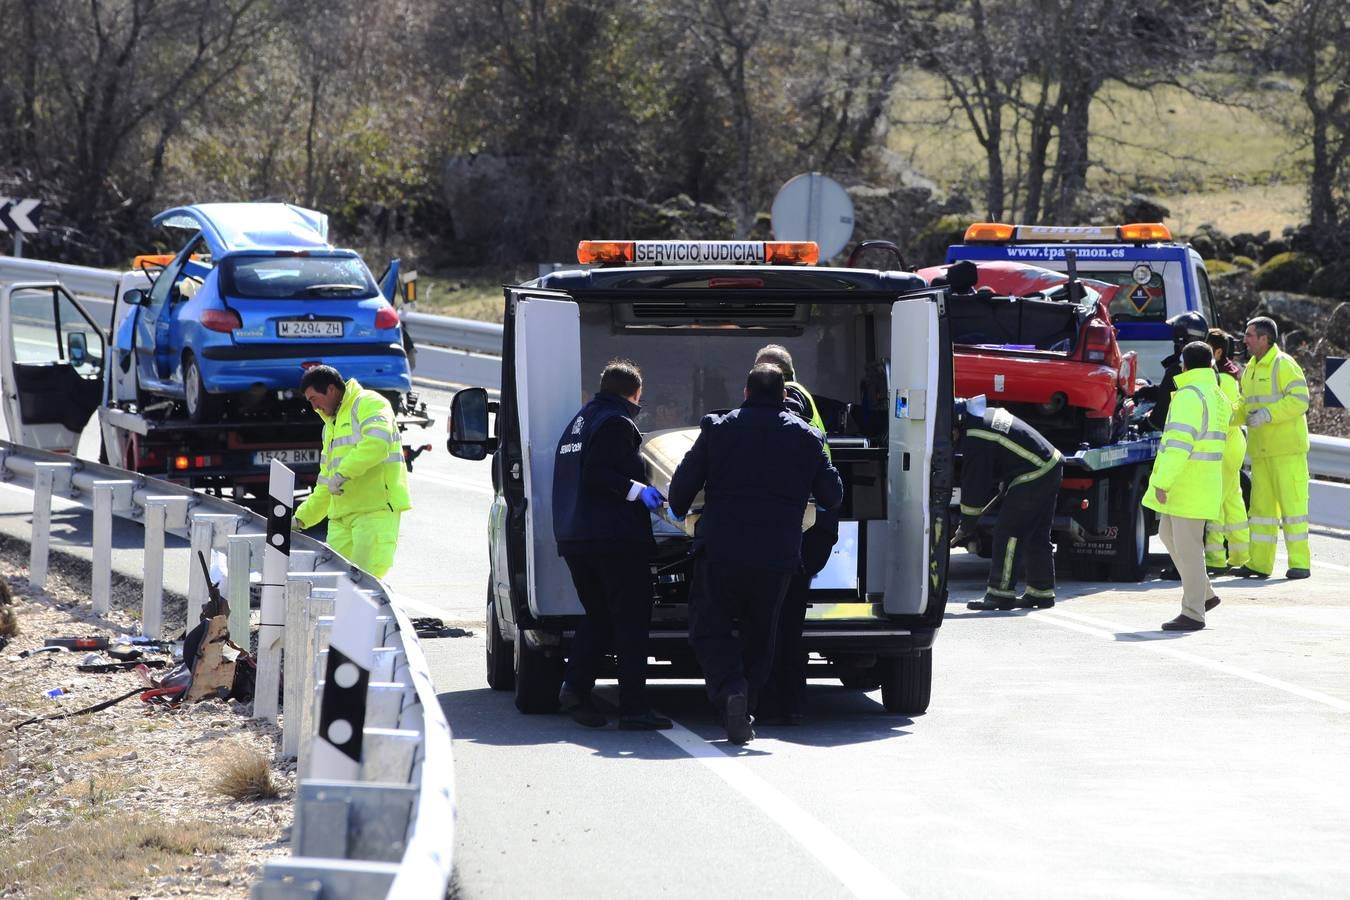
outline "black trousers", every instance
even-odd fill
[[[1014,597],[1019,569],[1024,566],[1027,586],[1031,594],[1053,599],[1056,585],[1051,530],[1062,473],[1061,465],[1039,478],[1010,488],[1002,503],[992,537],[993,550],[987,592],[996,597]]]
[[[690,594],[690,623],[689,640],[704,673],[708,696],[720,711],[730,695],[746,693],[752,708],[769,676],[772,663],[778,615],[790,578],[788,573],[757,567],[699,559],[695,565],[695,584]]]
[[[565,680],[579,695],[588,695],[594,685],[602,658],[609,648],[617,656],[621,714],[643,713],[649,708],[644,694],[652,604],[651,575],[647,559],[639,553],[618,555],[564,555],[586,615],[574,636],[565,672]]]
[[[804,705],[806,690],[806,653],[803,647],[803,634],[809,602],[811,581],[826,565],[838,536],[838,525],[832,513],[818,513],[817,524],[803,534],[802,559],[803,571],[792,576],[783,601],[775,634],[775,643],[770,677],[759,699],[757,711],[765,716],[799,713]],[[825,515],[831,516],[830,520],[822,520]]]

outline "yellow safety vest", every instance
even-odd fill
[[[313,492],[294,514],[304,527],[309,527],[328,517],[337,519],[377,510],[404,511],[411,507],[401,443],[392,407],[378,392],[363,389],[354,378],[346,382],[342,403],[332,418],[319,414],[324,423],[319,476]]]
[[[1155,461],[1143,505],[1160,513],[1179,517],[1212,520],[1218,519],[1222,510],[1223,488],[1222,464],[1230,419],[1231,403],[1220,389],[1215,371],[1211,367],[1185,371],[1176,376],[1177,390],[1173,393],[1158,455]],[[1154,489],[1162,489],[1167,495],[1166,502],[1159,502]]]
[[[803,384],[793,381],[787,381],[785,387],[795,388],[805,396],[810,408],[810,424],[821,431],[823,436],[827,434],[822,418],[819,413],[812,395]],[[823,447],[828,460],[832,460],[832,455],[827,441]]]
[[[1310,403],[1310,396],[1304,373],[1295,359],[1277,347],[1271,347],[1265,356],[1249,363],[1243,375],[1241,386],[1244,404],[1243,421],[1256,410],[1268,409],[1272,420],[1264,425],[1248,429],[1248,453],[1253,458],[1299,453],[1306,455],[1310,449],[1306,416]]]

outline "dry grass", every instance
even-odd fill
[[[223,830],[204,823],[187,821],[151,822],[137,819],[123,820],[113,816],[91,821],[78,821],[59,828],[40,828],[27,833],[19,840],[0,843],[0,894],[52,898],[123,897],[150,882],[155,871],[175,871],[188,857],[223,852],[229,848],[229,835]]]
[[[227,762],[214,785],[220,793],[239,801],[253,801],[277,798],[280,794],[280,788],[273,777],[269,761],[264,755],[256,751],[241,751]]]

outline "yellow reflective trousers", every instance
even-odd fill
[[[1250,536],[1248,513],[1241,489],[1241,470],[1247,451],[1247,442],[1239,415],[1242,410],[1242,401],[1238,381],[1228,373],[1220,372],[1218,378],[1220,389],[1233,408],[1233,418],[1229,426],[1222,459],[1223,498],[1220,518],[1205,523],[1205,565],[1211,568],[1237,567],[1248,564]]]
[[[1252,461],[1252,487],[1250,512],[1251,544],[1248,566],[1253,570],[1267,574],[1273,573],[1279,530],[1283,529],[1288,557],[1288,567],[1310,569],[1308,497],[1309,477],[1306,453],[1292,453],[1275,456],[1254,457]]]

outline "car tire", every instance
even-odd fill
[[[541,648],[531,647],[519,628],[513,645],[514,675],[514,702],[519,711],[526,714],[545,714],[558,712],[558,695],[563,677],[563,659],[559,656],[552,656]]]
[[[193,355],[186,354],[183,363],[183,379],[185,403],[189,420],[197,424],[214,422],[219,419],[223,404],[220,396],[206,391],[200,369]]]
[[[1128,479],[1122,479],[1111,491],[1111,515],[1108,522],[1116,527],[1115,556],[1105,567],[1107,580],[1114,582],[1139,582],[1144,578],[1148,556],[1150,528],[1149,518],[1150,512],[1141,503],[1147,487],[1147,474],[1139,469]]]
[[[882,676],[881,690],[883,706],[888,712],[911,716],[925,713],[930,703],[932,678],[932,648],[916,653],[884,660],[879,663]]]
[[[515,684],[513,648],[502,636],[496,613],[491,579],[489,580],[486,608],[486,679],[490,688],[499,691],[512,690]]]

